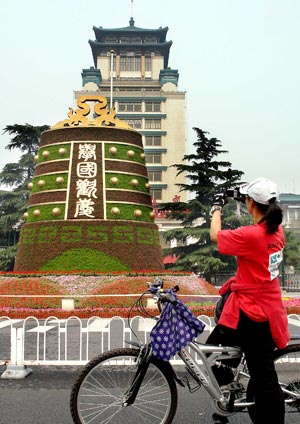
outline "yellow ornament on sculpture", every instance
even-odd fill
[[[111,209],[111,213],[114,215],[119,215],[120,213],[120,209],[116,207],[114,207]]]
[[[53,216],[57,216],[60,215],[61,211],[60,208],[56,207],[52,209],[52,214]]]

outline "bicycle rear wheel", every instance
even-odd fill
[[[279,380],[284,392],[286,416],[286,422],[289,423],[289,414],[293,414],[294,419],[296,412],[298,423],[300,420],[300,344],[288,345],[285,349],[275,351],[275,366]]]
[[[167,366],[162,362],[152,358],[148,369],[134,403],[126,407],[122,406],[124,393],[128,390],[137,370],[136,361],[139,354],[139,349],[124,348],[113,350],[100,355],[89,362],[83,369],[75,382],[71,392],[70,405],[74,424],[141,424],[139,423],[164,424],[171,423],[177,409],[177,388],[172,374]]]
[[[279,382],[283,390],[285,401],[285,420],[286,424],[294,423],[298,423],[300,419],[300,344],[295,344],[293,345],[288,345],[285,349],[276,350],[274,353],[274,359],[275,367],[278,377]],[[247,390],[247,401],[254,401],[254,395],[250,378]],[[249,407],[248,410],[250,418],[254,423],[255,417],[255,407]]]

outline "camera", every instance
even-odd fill
[[[240,192],[239,187],[235,187],[237,188],[230,189],[226,189],[225,192],[226,196],[230,198],[232,198],[237,201],[239,201],[245,203],[245,195],[241,193]]]

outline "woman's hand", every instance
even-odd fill
[[[217,240],[217,234],[220,229],[221,231],[221,219],[222,209],[228,202],[227,196],[225,192],[221,193],[218,193],[214,195],[213,200],[211,205],[212,205],[210,213],[212,217],[211,220],[210,233],[210,237],[212,241],[216,242]]]
[[[220,229],[221,231],[221,209],[215,209],[212,213],[211,223],[210,230],[210,237],[212,241],[217,242],[217,234]]]

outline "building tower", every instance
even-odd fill
[[[145,152],[151,197],[157,204],[171,201],[179,196],[181,201],[187,201],[185,192],[179,192],[179,188],[176,184],[185,182],[185,175],[176,176],[177,169],[171,166],[182,161],[183,157],[186,153],[185,93],[178,90],[179,72],[168,66],[170,49],[173,41],[166,41],[168,28],[146,29],[136,27],[132,17],[128,26],[123,28],[108,29],[100,27],[93,27],[95,35],[95,41],[89,41],[94,59],[94,67],[82,70],[82,90],[75,93],[76,99],[86,93],[104,95],[110,103],[110,98],[119,118],[126,121],[141,134]]]

